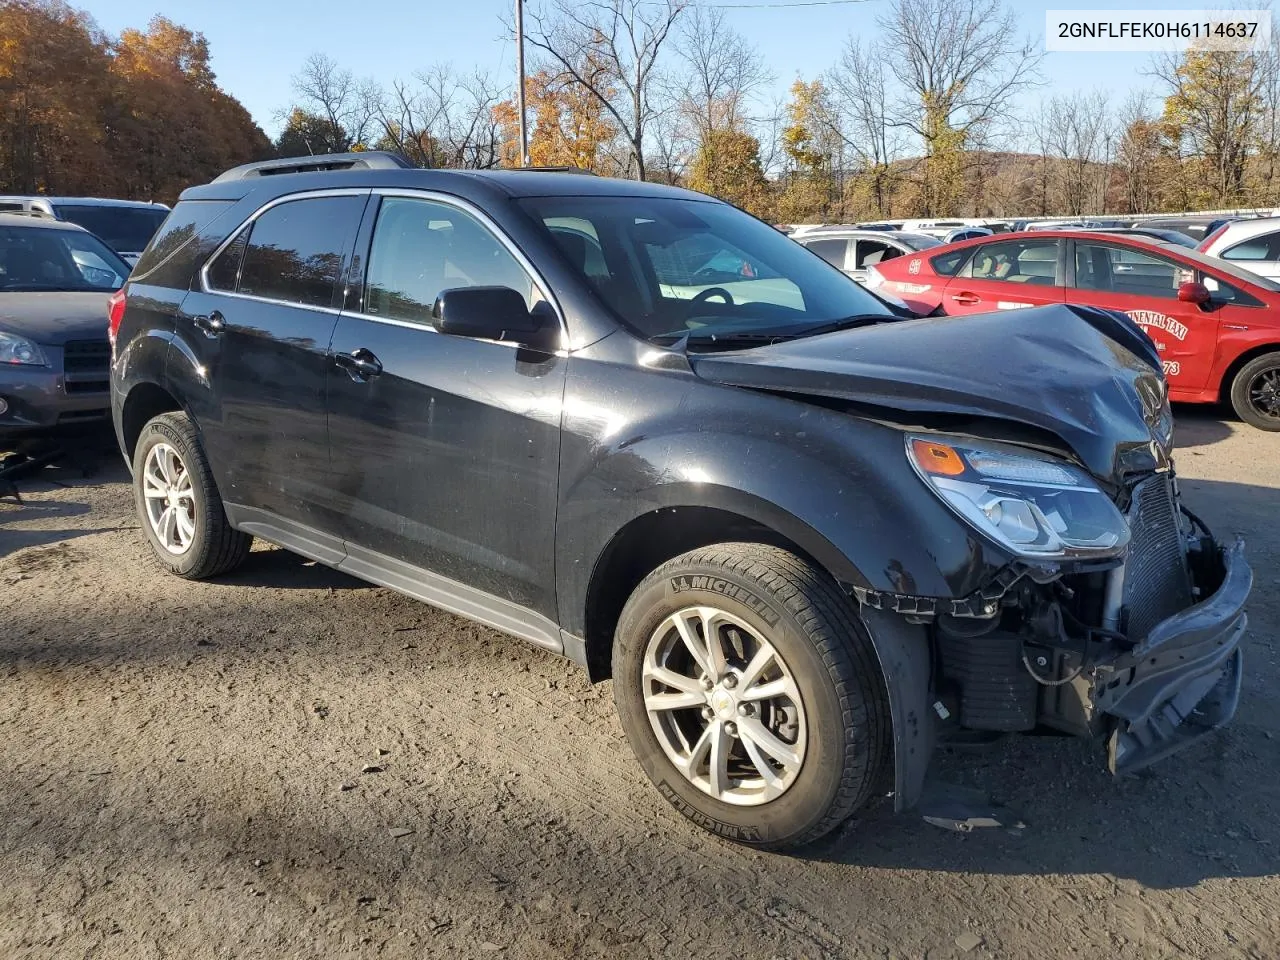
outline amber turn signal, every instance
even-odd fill
[[[917,464],[927,473],[945,476],[957,476],[965,473],[965,465],[959,453],[952,447],[941,443],[920,439],[913,439],[911,443],[913,456]]]

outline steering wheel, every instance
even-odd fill
[[[701,291],[691,298],[691,302],[696,303],[707,301],[710,297],[715,296],[721,297],[726,305],[733,306],[735,303],[732,296],[728,291],[721,287],[710,287]]]

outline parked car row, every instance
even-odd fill
[[[944,245],[875,265],[867,270],[867,286],[901,299],[918,315],[958,315],[1027,309],[1049,304],[1071,303],[1123,311],[1155,341],[1172,400],[1193,403],[1229,401],[1243,421],[1266,431],[1280,431],[1280,283],[1243,268],[1238,261],[1210,256],[1182,245],[1124,232],[1055,231],[1019,233]],[[1240,239],[1228,250],[1269,253],[1270,234],[1259,240]]]
[[[138,258],[169,213],[169,208],[164,204],[136,201],[98,198],[0,195],[0,213],[23,213],[74,223],[93,233],[110,247],[131,266],[137,263]]]

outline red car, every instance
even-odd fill
[[[1056,231],[997,235],[961,241],[883,262],[870,270],[866,286],[901,299],[919,314],[954,315],[1024,308],[1062,302],[1109,308],[1127,313],[1152,338],[1162,358],[1172,401],[1212,403],[1229,400],[1241,419],[1261,429],[1280,432],[1280,284],[1188,248],[1149,239],[1083,231]]]

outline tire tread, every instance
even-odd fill
[[[891,754],[891,720],[878,657],[853,602],[826,572],[789,551],[770,545],[746,542],[723,543],[691,551],[669,561],[650,574],[635,592],[690,565],[712,565],[757,583],[788,610],[817,649],[836,687],[847,733],[839,790],[825,816],[801,834],[768,846],[791,847],[809,844],[832,831],[865,804],[882,781],[883,766]]]
[[[139,459],[149,433],[159,433],[180,447],[193,481],[199,489],[203,516],[197,519],[198,529],[202,529],[205,535],[193,563],[185,569],[178,568],[157,553],[157,559],[166,570],[185,579],[198,580],[212,578],[229,572],[244,562],[252,548],[253,537],[231,527],[227,519],[222,500],[214,482],[195,423],[183,412],[170,412],[156,416],[143,427],[137,447]],[[148,523],[144,515],[140,522]]]

